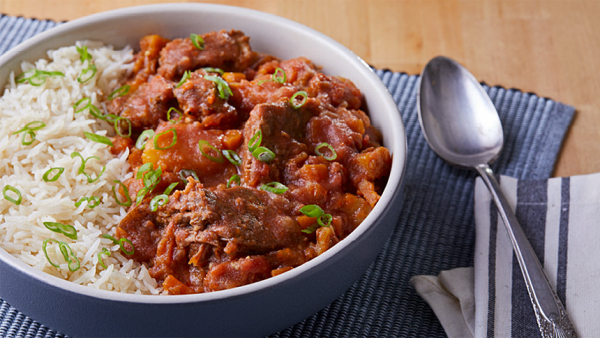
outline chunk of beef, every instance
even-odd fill
[[[176,39],[167,44],[161,52],[159,63],[160,65],[158,70],[159,74],[170,80],[178,80],[186,70],[194,70],[203,67],[211,67],[220,68],[226,71],[243,71],[250,66],[253,56],[249,43],[249,38],[239,31],[233,30],[229,32],[224,31],[207,33],[201,36],[204,41],[204,48],[201,50],[194,46],[190,38],[180,39]]]
[[[128,96],[125,102],[115,110],[112,111],[113,114],[119,115],[130,120],[134,133],[140,132],[146,129],[153,129],[157,127],[160,120],[167,120],[167,112],[169,108],[176,104],[173,93],[173,83],[160,76],[155,76],[148,82],[141,85],[135,92]]]
[[[344,78],[325,75],[321,73],[317,73],[310,81],[306,91],[310,97],[316,97],[324,105],[329,105],[335,108],[338,107],[346,107],[349,109],[360,109],[362,103],[361,92],[356,88],[352,82]]]
[[[268,183],[274,181],[282,182],[285,165],[286,161],[299,153],[308,151],[304,143],[306,123],[312,116],[311,110],[303,108],[295,109],[287,102],[280,102],[276,104],[262,104],[255,107],[250,114],[249,118],[244,127],[244,144],[240,154],[243,160],[243,183],[249,186],[256,187],[261,183]],[[275,157],[272,161],[264,162],[254,157],[248,149],[251,138],[260,130],[262,134],[262,141],[261,146],[265,147],[275,153]]]
[[[353,154],[358,152],[362,149],[364,129],[364,124],[362,120],[358,118],[348,110],[342,108],[332,112],[327,111],[311,119],[306,127],[307,131],[307,138],[313,148],[324,142],[332,146],[337,155],[336,161],[345,164]]]
[[[175,192],[170,198],[168,204],[159,209],[158,219],[160,223],[176,223],[182,232],[180,236],[186,244],[197,243],[204,243],[221,248],[226,255],[234,258],[261,254],[291,246],[297,245],[305,240],[296,221],[290,215],[293,210],[293,204],[282,196],[259,190],[242,187],[233,187],[225,190],[221,186],[208,189],[191,179],[184,192]]]
[[[337,157],[334,161],[339,161],[347,170],[351,181],[359,194],[365,197],[371,205],[375,205],[379,198],[379,189],[376,185],[376,181],[388,175],[391,167],[391,157],[388,150],[383,147],[363,148],[380,142],[379,135],[370,133],[373,129],[367,116],[362,111],[352,111],[345,108],[339,108],[333,112],[327,111],[309,121],[307,128],[307,138],[313,147],[325,142],[332,146],[336,153]]]
[[[121,221],[116,231],[116,238],[126,238],[130,240],[135,248],[133,254],[129,257],[139,262],[150,262],[155,257],[158,244],[161,237],[161,229],[156,226],[154,215],[150,211],[148,203],[144,203],[136,207],[133,207]]]
[[[142,84],[147,82],[150,77],[157,73],[158,61],[160,55],[160,51],[170,40],[163,38],[158,35],[149,35],[140,39],[140,51],[135,54],[132,72],[127,80],[127,83],[130,87],[127,95],[117,97],[112,100],[107,102],[107,108],[110,113],[117,115],[120,113],[122,105],[128,100],[129,96],[137,90]]]
[[[227,100],[220,97],[215,83],[203,77],[208,74],[202,69],[191,74],[190,79],[174,90],[174,94],[180,106],[186,114],[193,116],[196,120],[201,121],[205,128],[211,128],[228,129],[236,124],[238,115],[236,109],[227,102]]]
[[[233,94],[230,99],[231,104],[244,116],[248,116],[249,114],[256,105],[263,103],[276,103],[282,101],[287,101],[298,91],[295,86],[281,84],[273,81],[266,81],[259,84],[259,82],[265,79],[264,77],[260,77],[252,81],[243,80],[239,82],[230,84],[231,89]],[[270,76],[266,78],[267,80]]]

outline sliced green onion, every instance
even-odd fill
[[[136,180],[142,178],[144,187],[138,191],[136,198],[136,205],[139,205],[143,200],[146,194],[151,191],[157,186],[161,179],[162,172],[162,168],[160,166],[154,171],[152,163],[147,163],[138,169],[136,176]]]
[[[91,104],[89,104],[83,109],[89,109],[89,113],[93,116],[99,119],[103,120],[107,119],[106,118],[104,114],[103,115],[99,108]]]
[[[214,82],[217,87],[219,93],[219,97],[222,99],[226,100],[233,94],[227,82],[221,78],[217,76],[206,75],[203,77],[207,80]]]
[[[203,156],[214,162],[221,163],[225,162],[224,161],[224,160],[219,151],[219,150],[207,141],[205,140],[201,140],[197,143],[199,144],[199,148]],[[204,149],[206,147],[215,152],[218,156],[213,156],[208,154]]]
[[[337,154],[333,147],[329,144],[325,142],[318,144],[315,149],[315,153],[320,156],[322,156],[327,160],[332,161],[336,159],[337,158]],[[331,154],[330,155],[326,155],[319,150],[324,147],[329,149],[329,150]]]
[[[73,105],[74,113],[75,114],[79,113],[89,108],[89,105],[91,105],[91,98],[87,97],[85,97],[79,100]],[[84,103],[83,108],[77,109]]]
[[[113,114],[108,114],[104,115],[99,108],[91,104],[91,98],[87,97],[79,100],[73,105],[74,110],[74,114],[76,114],[88,110],[91,115],[99,119],[112,123],[120,117]]]
[[[148,130],[143,131],[138,138],[136,142],[136,148],[143,150],[144,150],[145,146],[145,145],[150,138],[154,137],[155,134],[153,130],[152,129],[148,129]]]
[[[242,159],[235,151],[231,150],[222,150],[222,153],[225,157],[228,160],[233,164],[237,166],[242,165]]]
[[[289,101],[292,106],[294,109],[298,109],[303,106],[306,102],[308,97],[308,94],[304,91],[299,91],[292,95],[292,96]],[[299,103],[296,103],[296,97],[297,97],[301,95],[302,99]]]
[[[36,72],[36,74],[28,79],[29,84],[33,86],[40,86],[46,82],[46,80],[47,76],[39,75],[41,74]]]
[[[252,152],[253,157],[263,162],[268,162],[272,161],[276,157],[275,153],[268,149],[269,148],[263,147],[262,146],[257,148]]]
[[[172,191],[179,183],[177,182],[173,183],[171,183],[164,192],[164,195],[169,196]]]
[[[190,33],[190,38],[192,43],[197,49],[202,50],[204,49],[204,41],[202,37],[197,34],[192,33],[191,35]]]
[[[132,132],[132,124],[130,120],[128,118],[119,116],[114,120],[114,128],[117,134],[122,137],[130,137]],[[120,120],[121,121],[123,120],[127,123],[128,127],[128,132],[125,134],[122,133],[119,124]]]
[[[60,77],[64,77],[64,73],[57,71],[42,71],[38,70],[34,76],[29,79],[29,83],[34,86],[40,86],[45,83],[47,78],[50,77],[56,76]]]
[[[57,180],[65,170],[63,167],[53,167],[46,171],[43,176],[43,180],[46,182],[53,182]],[[52,177],[50,177],[54,171],[59,171]]]
[[[125,238],[120,238],[118,242],[119,246],[123,253],[124,253],[127,255],[132,255],[135,251],[134,245],[133,244],[129,239]],[[128,251],[125,249],[124,242],[128,243],[131,246],[132,250],[130,251]]]
[[[29,130],[23,134],[22,139],[21,141],[22,145],[30,145],[35,141],[36,137],[36,135],[33,131]],[[26,137],[29,136],[29,141],[26,140]]]
[[[236,182],[239,187],[241,184],[241,180],[239,175],[235,174],[228,180],[226,187],[229,188],[231,188],[233,182]]]
[[[332,214],[325,214],[323,210],[317,205],[307,205],[300,209],[303,214],[309,217],[317,217],[317,222],[310,227],[306,229],[302,230],[302,232],[310,234],[316,231],[320,227],[329,227],[333,219]]]
[[[76,45],[76,49],[80,56],[80,59],[82,63],[86,61],[87,60],[91,60],[92,58],[92,57],[88,52],[88,47],[85,45],[81,47],[77,46]]]
[[[45,71],[34,69],[21,74],[14,80],[18,83],[24,83],[28,81],[30,85],[36,86],[40,86],[45,83],[48,77],[57,76],[64,77],[64,73],[57,71]]]
[[[160,181],[161,176],[162,172],[162,168],[160,166],[155,170],[150,170],[143,178],[144,187],[153,189]]]
[[[73,272],[78,270],[80,267],[80,262],[79,260],[70,247],[67,243],[63,242],[59,242],[59,246],[60,250],[68,264],[68,266],[69,270]],[[74,262],[71,258],[75,258]],[[69,252],[67,254],[67,248]]]
[[[200,181],[195,171],[187,169],[184,169],[179,172],[180,177],[183,181],[186,186],[188,184],[187,177],[188,177],[192,176],[195,180],[199,182]]]
[[[47,244],[49,241],[56,242],[55,240],[51,239],[47,239],[43,241],[42,249],[49,263],[53,266],[57,268],[60,268],[60,266],[52,262],[48,255],[47,250]]]
[[[32,69],[22,73],[15,78],[15,82],[18,83],[24,83],[26,82],[37,73],[37,69]]]
[[[143,200],[145,196],[149,191],[151,189],[147,188],[142,188],[137,192],[135,204],[136,204],[136,206],[140,205]]]
[[[259,129],[252,137],[249,141],[248,146],[249,151],[252,152],[258,147],[259,147],[262,141],[262,131]]]
[[[109,95],[107,98],[109,101],[115,99],[113,98],[121,97],[128,94],[130,87],[129,85],[123,85],[111,93]]]
[[[172,107],[168,110],[167,115],[168,121],[169,121],[174,124],[179,122],[183,117],[183,114],[176,109],[175,107]],[[171,117],[171,113],[172,111],[176,112],[179,116],[179,117],[177,120],[173,120]]]
[[[30,130],[32,131],[36,131],[46,127],[46,124],[44,122],[40,121],[32,121],[24,126],[23,128],[13,133],[13,135],[18,134],[22,132]]]
[[[285,193],[288,189],[286,186],[278,182],[274,181],[266,184],[262,184],[258,189],[277,194],[281,194]]]
[[[329,227],[331,224],[333,218],[331,214],[323,214],[319,216],[318,216],[317,220],[318,224],[322,227]]]
[[[316,223],[314,224],[308,228],[300,231],[309,234],[313,233],[320,227],[318,223]]]
[[[153,141],[154,148],[160,150],[164,150],[168,149],[172,147],[176,144],[177,140],[177,134],[176,129],[172,128],[168,130],[159,134],[156,134]],[[161,136],[165,135],[170,132],[173,134],[171,144],[165,147],[160,147],[158,144],[158,140]]]
[[[100,198],[95,196],[90,196],[92,197],[83,197],[78,200],[75,204],[75,207],[79,207],[82,203],[86,201],[88,202],[87,206],[91,209],[93,209],[100,204]]]
[[[325,213],[324,212],[322,208],[317,205],[306,205],[300,209],[300,212],[309,217],[318,217]]]
[[[185,71],[182,77],[179,82],[176,86],[175,88],[179,88],[180,87],[189,79],[191,74],[189,70],[188,70],[186,71]]]
[[[114,123],[121,117],[113,114],[105,114],[107,115],[102,115],[102,119],[110,123]],[[125,119],[127,118],[123,118],[121,119]]]
[[[277,68],[273,74],[272,77],[273,81],[283,84],[287,81],[287,77],[285,71],[282,69],[281,68]],[[278,73],[279,71],[281,74],[282,75],[277,75]]]
[[[3,189],[3,195],[5,199],[19,206],[22,201],[22,198],[21,193],[18,189],[10,185],[6,185]],[[17,199],[12,198],[8,195],[8,191],[10,191],[17,195]]]
[[[149,171],[153,171],[153,163],[149,162],[150,163],[147,163],[138,168],[138,170],[136,174],[136,179],[141,179],[144,177],[144,173],[148,172]]]
[[[54,232],[63,234],[69,238],[75,240],[77,239],[77,230],[71,225],[64,224],[56,222],[43,222],[44,226],[48,229]]]
[[[91,176],[84,172],[83,174],[87,177],[87,182],[89,183],[93,183],[98,180],[103,173],[106,169],[106,166],[103,166],[100,172],[94,180]]]
[[[95,179],[93,179],[90,175],[85,172],[86,163],[91,159],[101,160],[98,157],[94,156],[89,157],[85,160],[82,155],[78,152],[74,152],[71,154],[71,158],[80,157],[82,161],[82,162],[78,170],[78,174],[84,174],[87,178],[88,183],[92,183],[98,180],[99,178],[103,173],[106,169],[106,166],[103,166],[100,173],[99,173]]]
[[[75,112],[83,111],[87,109],[88,109],[90,114],[98,119],[106,121],[110,123],[114,123],[115,120],[119,118],[119,116],[112,114],[108,114],[104,115],[100,110],[99,108],[91,104],[88,104],[88,105],[81,109]]]
[[[107,267],[103,261],[102,256],[100,255],[104,255],[107,257],[111,255],[111,253],[107,248],[103,248],[103,250],[99,253],[98,254],[98,260],[101,265],[104,269],[107,269]]]
[[[208,67],[201,68],[207,72],[217,73],[221,75],[225,74],[224,73],[224,71],[222,69],[218,68],[209,67]]]
[[[158,206],[162,206],[167,203],[169,199],[167,195],[163,194],[159,195],[158,195],[153,198],[150,203],[150,207],[151,211],[155,212],[158,208]]]
[[[85,137],[90,140],[94,142],[95,142],[108,145],[112,147],[114,147],[114,145],[110,139],[108,137],[96,134],[85,132],[84,133]]]
[[[135,250],[133,244],[129,239],[125,238],[121,238],[118,240],[116,239],[112,236],[108,234],[102,234],[101,236],[110,240],[114,243],[112,244],[117,244],[121,247],[120,248],[125,254],[129,255],[133,254]],[[132,247],[132,251],[129,251],[125,250],[123,243],[126,242]]]
[[[83,157],[79,152],[74,152],[70,155],[72,159],[76,157],[80,157],[82,161],[82,162],[78,170],[78,174],[81,174],[85,169],[86,160]]]
[[[101,237],[111,240],[113,243],[114,244],[118,244],[118,240],[116,239],[112,236],[108,234],[102,234]]]
[[[69,270],[73,272],[78,270],[80,267],[80,261],[71,249],[67,243],[61,241],[57,241],[52,239],[45,239],[42,245],[42,249],[49,263],[56,268],[60,268],[60,265],[53,263],[49,257],[47,250],[47,246],[48,242],[54,242],[58,244],[60,251],[68,265]]]
[[[12,134],[13,135],[25,132],[24,133],[21,140],[22,145],[30,145],[35,141],[36,137],[36,135],[34,131],[36,131],[45,127],[46,125],[44,122],[40,121],[34,121],[25,125],[24,127],[17,131]],[[29,136],[29,140],[26,140],[27,136]]]
[[[96,66],[92,64],[87,68],[83,70],[77,79],[77,81],[83,84],[88,81],[94,77],[97,71],[97,67]],[[86,74],[90,74],[88,75],[86,77]]]
[[[118,180],[114,180],[113,182],[117,184],[116,185],[112,187],[114,198],[118,205],[125,206],[127,207],[130,206],[132,202],[129,193],[128,189],[122,182]],[[124,189],[126,199],[125,202],[121,202],[118,197],[116,191],[115,187],[120,185],[120,186]]]

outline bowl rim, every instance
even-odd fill
[[[379,91],[385,92],[386,107],[393,109],[395,113],[388,116],[393,124],[400,128],[392,135],[384,135],[391,140],[385,144],[395,144],[395,151],[392,157],[392,169],[386,186],[378,203],[363,222],[349,235],[324,253],[305,263],[285,273],[254,283],[216,292],[185,295],[171,295],[167,296],[124,293],[99,289],[70,282],[31,267],[10,254],[0,247],[0,259],[13,268],[43,283],[63,290],[94,298],[119,302],[147,304],[174,304],[206,302],[237,297],[267,289],[309,272],[347,248],[355,242],[381,218],[385,210],[390,208],[397,189],[401,189],[406,167],[407,145],[404,125],[397,106],[388,90],[366,62],[340,43],[322,33],[300,23],[272,14],[251,9],[226,5],[195,3],[171,3],[167,4],[156,4],[130,7],[97,13],[66,22],[34,36],[14,47],[0,57],[0,68],[9,61],[30,49],[43,40],[59,36],[82,27],[118,17],[126,17],[133,14],[138,15],[143,14],[150,15],[154,13],[196,10],[259,18],[279,26],[285,26],[296,31],[300,31],[326,43],[343,54],[346,60]]]

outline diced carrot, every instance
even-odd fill
[[[311,217],[304,215],[300,215],[302,216],[298,216],[297,219],[296,219],[302,229],[306,229],[308,228],[317,222],[317,218],[315,217]]]
[[[338,242],[337,238],[332,227],[321,227],[316,231],[317,241],[317,250],[318,256],[322,254]]]
[[[244,73],[235,72],[225,72],[222,76],[223,79],[228,82],[239,82],[242,80],[246,80],[246,77]]]
[[[293,269],[293,267],[286,266],[284,267],[278,268],[271,271],[271,275],[272,277],[283,273],[289,271]]]
[[[164,290],[170,294],[170,295],[191,294],[195,293],[193,290],[181,282],[175,277],[172,275],[168,275],[165,279],[162,285]]]

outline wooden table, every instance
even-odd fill
[[[571,1],[531,0],[500,1],[456,0],[232,0],[211,2],[245,7],[268,12],[297,21],[324,33],[345,45],[373,66],[417,75],[431,57],[444,54],[461,62],[480,80],[489,84],[518,89],[554,99],[576,107],[577,111],[573,125],[568,134],[555,169],[554,176],[566,176],[600,172],[600,144],[598,136],[600,132],[600,17],[600,1],[575,0]],[[41,19],[68,20],[111,9],[170,1],[163,0],[0,0],[0,13]]]

